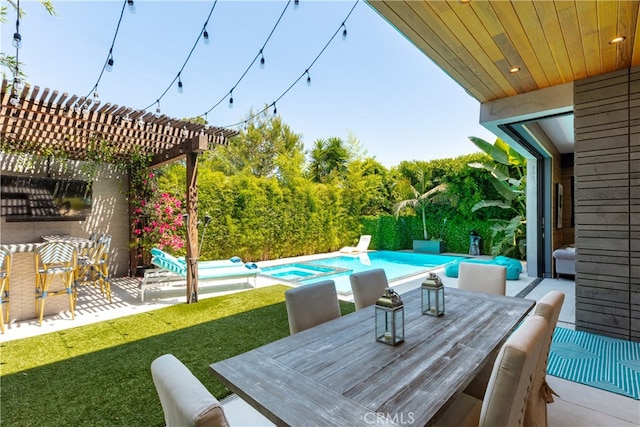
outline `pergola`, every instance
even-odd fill
[[[88,160],[88,154],[98,143],[108,145],[115,158],[125,160],[134,154],[154,155],[150,166],[154,167],[184,159],[186,163],[186,213],[189,218],[197,218],[197,163],[198,155],[218,145],[226,145],[229,138],[237,135],[237,131],[190,122],[127,107],[98,101],[49,89],[26,85],[20,92],[15,92],[4,78],[0,90],[0,148],[14,152],[46,156],[63,156],[70,160]],[[197,301],[198,293],[197,261],[199,256],[197,228],[197,221],[187,221],[187,303]]]

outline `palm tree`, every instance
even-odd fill
[[[426,208],[431,204],[455,204],[458,196],[448,193],[448,186],[445,182],[434,186],[432,182],[427,178],[425,170],[422,169],[417,172],[416,177],[418,181],[416,185],[408,183],[408,187],[411,194],[412,198],[398,202],[394,208],[394,212],[397,219],[401,211],[409,207],[420,210],[422,218],[423,232],[424,240],[428,240],[428,234],[426,224]]]

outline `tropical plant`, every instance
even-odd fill
[[[478,137],[468,137],[475,145],[490,156],[493,161],[468,163],[470,167],[484,170],[490,173],[491,182],[503,200],[483,200],[475,204],[472,208],[472,212],[482,209],[495,207],[511,211],[515,215],[509,219],[492,218],[493,224],[491,228],[491,255],[499,255],[512,256],[522,259],[526,259],[526,158],[517,152],[502,140],[498,138],[493,145]]]
[[[330,177],[335,175],[342,176],[346,173],[349,162],[353,153],[349,146],[341,139],[336,137],[333,137],[326,140],[321,139],[314,141],[314,146],[310,154],[310,163],[308,169],[308,173],[312,181],[317,182],[326,182]]]
[[[400,184],[407,187],[412,197],[397,203],[394,208],[394,213],[397,219],[402,211],[409,207],[420,211],[421,215],[424,240],[428,240],[427,224],[426,217],[426,208],[432,204],[444,204],[455,205],[457,202],[457,196],[448,192],[448,185],[445,183],[435,184],[428,176],[424,169],[421,169],[416,172],[417,183],[415,184],[406,181]]]

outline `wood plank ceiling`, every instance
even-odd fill
[[[637,38],[639,1],[582,0],[574,1],[533,1],[529,0],[507,1],[418,1],[388,1],[368,0],[368,4],[403,34],[470,94],[482,103],[635,66],[640,64],[640,47],[635,44]],[[626,37],[621,43],[610,44],[615,37]],[[518,72],[509,72],[516,67]]]
[[[27,84],[19,95],[17,105],[12,102],[14,95],[7,81],[3,79],[0,91],[0,148],[13,152],[24,152],[40,155],[62,156],[71,160],[85,160],[92,150],[110,150],[116,158],[126,158],[133,153],[150,154],[163,154],[199,135],[205,135],[209,147],[227,143],[229,138],[237,135],[236,131],[218,127],[211,127],[179,120],[165,116],[156,117],[154,114],[116,105],[95,103],[83,97],[73,96],[48,89],[41,90],[37,85],[31,89]]]

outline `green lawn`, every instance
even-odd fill
[[[204,299],[195,304],[184,304],[35,337],[3,343],[0,347],[0,424],[12,426],[164,426],[162,410],[150,375],[150,364],[156,357],[170,352],[185,364],[216,397],[221,398],[229,394],[228,390],[209,374],[208,365],[289,335],[284,293],[289,287],[278,285],[219,297]],[[343,314],[354,311],[353,304],[340,302]]]

